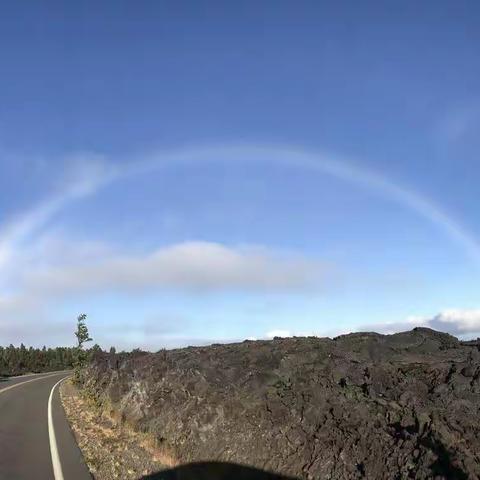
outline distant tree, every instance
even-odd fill
[[[101,347],[97,344],[95,344],[89,349],[88,354],[88,356],[90,360],[98,353],[101,353],[102,351]]]
[[[83,313],[77,317],[77,329],[75,333],[77,340],[77,345],[75,353],[74,372],[74,383],[80,383],[81,379],[82,370],[85,366],[88,356],[87,352],[84,349],[84,344],[93,340],[90,338],[86,321],[87,315]]]

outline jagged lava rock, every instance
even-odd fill
[[[359,333],[341,336],[334,339],[310,337],[279,339],[202,347],[191,347],[155,353],[98,354],[86,372],[85,390],[99,402],[118,413],[122,419],[142,431],[150,432],[180,462],[215,460],[240,463],[306,479],[327,479],[480,478],[480,351],[476,342],[464,343],[449,335],[424,328],[418,328],[411,331],[392,335]]]

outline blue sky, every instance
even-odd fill
[[[70,344],[77,313],[88,312],[91,333],[102,346],[151,348],[293,334],[330,335],[364,329],[391,332],[422,324],[468,337],[480,335],[480,217],[478,213],[480,170],[480,61],[478,57],[480,8],[477,2],[121,2],[48,2],[0,4],[0,343]]]

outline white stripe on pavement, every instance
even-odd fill
[[[41,380],[56,375],[60,374],[58,373],[52,373],[41,377],[32,379],[17,383],[14,384],[0,389],[0,394],[12,389],[26,384],[32,382]]]
[[[57,382],[52,388],[50,394],[48,402],[48,424],[49,440],[52,463],[54,476],[55,480],[64,480],[62,468],[57,445],[55,432],[53,423],[52,406],[52,400],[54,392],[56,387],[68,377],[65,377]]]

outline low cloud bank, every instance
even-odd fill
[[[480,332],[480,309],[475,310],[448,310],[437,315],[428,321],[428,325],[432,328],[438,330],[447,331],[450,333],[460,335],[478,333]]]
[[[283,255],[265,248],[231,248],[217,243],[203,242],[188,242],[158,249],[154,253],[143,256],[126,255],[122,256],[111,256],[87,265],[74,265],[50,268],[30,273],[27,280],[27,289],[50,293],[79,293],[117,290],[132,292],[158,288],[192,291],[213,291],[236,290],[253,292],[276,291],[282,292],[303,291],[320,286],[325,268],[317,262],[302,257]]]
[[[411,329],[418,326],[425,327],[444,332],[461,337],[471,337],[480,335],[480,309],[449,309],[430,317],[410,317],[404,322],[397,322],[367,325],[360,330],[375,331],[381,333],[394,333]]]

